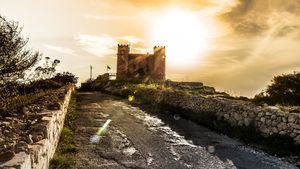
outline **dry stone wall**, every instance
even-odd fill
[[[40,141],[29,146],[29,153],[21,152],[15,155],[14,158],[2,164],[0,164],[0,168],[9,169],[13,168],[24,169],[47,169],[49,165],[49,161],[53,156],[59,140],[60,133],[63,127],[64,121],[71,95],[71,94],[74,89],[72,86],[67,93],[65,97],[64,101],[60,109],[55,111],[45,111],[41,113],[44,114],[43,120],[45,121],[44,131],[47,137]]]
[[[177,107],[186,110],[191,112],[189,113],[196,113],[201,115],[201,113],[210,113],[219,120],[223,120],[227,122],[233,126],[240,126],[253,127],[260,132],[265,135],[271,135],[275,134],[284,135],[288,136],[292,138],[296,144],[300,144],[300,115],[295,113],[290,113],[284,112],[277,108],[272,106],[257,106],[251,103],[243,101],[232,100],[223,98],[215,97],[206,97],[198,95],[187,94],[183,94],[171,92],[165,92],[162,98],[163,98],[162,102],[166,105],[169,105],[173,107]]]

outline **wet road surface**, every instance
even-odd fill
[[[133,106],[127,101],[116,97],[98,92],[91,93],[78,93],[78,114],[76,136],[76,143],[79,149],[77,156],[77,160],[76,168],[89,169],[97,168],[102,169],[121,169],[132,168],[167,169],[204,169],[209,168],[213,169],[224,168],[228,168],[253,169],[257,168],[268,169],[292,169],[296,167],[275,157],[270,156],[262,152],[256,151],[244,145],[238,141],[216,133],[204,127],[198,125],[192,122],[170,114],[158,115],[155,107],[149,108]],[[102,138],[98,144],[90,144],[90,137],[96,133],[99,127],[103,125],[108,118],[112,120],[107,134]]]

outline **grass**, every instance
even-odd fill
[[[62,129],[60,139],[55,153],[54,156],[50,162],[50,164],[49,168],[52,169],[72,169],[75,164],[75,156],[77,152],[77,150],[74,139],[75,137],[74,133],[75,131],[76,126],[75,125],[75,121],[77,117],[76,110],[76,93],[73,93],[70,101],[65,120],[64,124],[64,128]]]

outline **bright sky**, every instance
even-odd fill
[[[37,50],[52,58],[61,60],[60,70],[67,70],[79,76],[81,82],[89,78],[89,65],[93,66],[95,76],[106,72],[106,64],[113,68],[110,72],[115,72],[116,64],[116,49],[117,43],[130,43],[134,52],[151,52],[154,45],[167,45],[167,78],[179,81],[201,81],[220,90],[236,95],[252,96],[265,88],[274,75],[300,70],[300,0],[294,0],[183,0],[71,0],[0,0],[0,14],[11,20],[19,21],[23,28],[23,35],[29,37],[29,44],[30,48]]]

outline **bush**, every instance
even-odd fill
[[[300,72],[295,72],[291,74],[284,74],[280,76],[275,76],[273,80],[272,81],[271,85],[268,86],[265,92],[262,92],[255,96],[254,101],[257,102],[263,102],[274,105],[274,104],[293,105],[300,105]]]
[[[53,81],[61,83],[66,85],[69,84],[76,84],[77,82],[78,77],[75,77],[75,75],[69,72],[63,72],[65,73],[60,73],[56,74],[56,76],[52,78]]]

